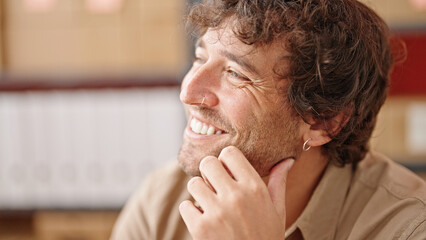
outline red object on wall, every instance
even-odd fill
[[[399,33],[395,36],[405,43],[407,51],[406,59],[403,63],[396,64],[391,75],[391,82],[389,95],[426,95],[426,31],[421,32]]]

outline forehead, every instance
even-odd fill
[[[229,24],[228,25],[215,28],[209,28],[206,32],[197,42],[199,44],[204,44],[231,50],[235,53],[237,53],[240,55],[253,55],[253,57],[258,55],[262,55],[263,52],[268,52],[272,48],[276,48],[275,44],[271,44],[259,46],[253,45],[248,45],[239,40],[235,34]]]
[[[283,57],[288,56],[287,52],[281,41],[277,40],[269,44],[259,46],[255,45],[248,45],[239,40],[232,30],[230,26],[220,27],[221,28],[208,29],[204,35],[196,42],[196,47],[206,48],[208,52],[227,52],[244,59],[261,71],[272,71],[274,67]]]

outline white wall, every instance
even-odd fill
[[[121,206],[148,171],[166,162],[174,159],[180,146],[185,120],[183,109],[179,101],[177,88],[145,90],[137,89],[118,90],[5,93],[0,94],[0,209],[33,208],[112,208]]]

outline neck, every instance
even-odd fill
[[[323,173],[328,163],[328,158],[322,154],[320,147],[312,147],[309,151],[303,152],[298,159],[297,158],[287,178],[286,201],[286,229],[288,229],[297,219],[300,216],[307,205],[316,187],[321,179]]]

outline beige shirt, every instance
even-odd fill
[[[426,240],[426,209],[425,205],[426,193],[426,185],[424,181],[408,170],[393,162],[381,154],[371,152],[360,163],[357,169],[354,173],[349,165],[343,168],[329,164],[320,182],[314,192],[307,206],[292,228],[286,239],[305,239],[309,240],[332,239],[413,239]],[[191,239],[189,234],[179,214],[178,207],[181,201],[192,198],[186,190],[186,184],[189,179],[179,168],[177,164],[173,163],[151,174],[144,182],[140,188],[130,199],[122,211],[111,236],[112,240],[160,239],[169,240]]]

